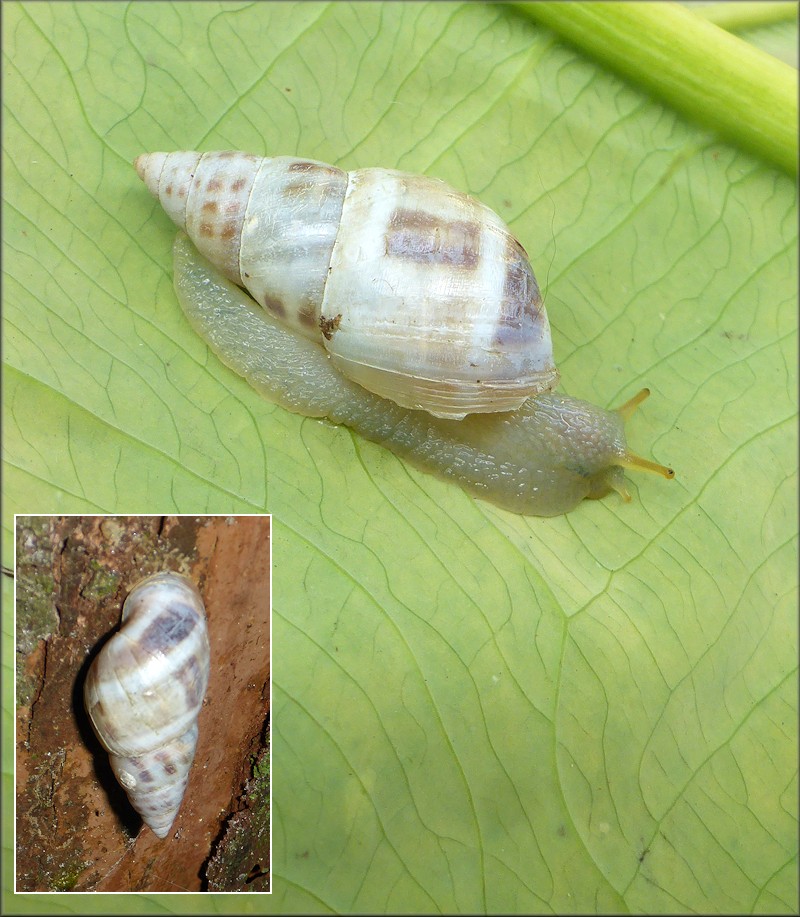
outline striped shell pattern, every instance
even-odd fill
[[[210,655],[204,607],[197,588],[188,579],[173,573],[160,573],[142,580],[131,590],[123,606],[121,628],[106,644],[91,665],[84,686],[84,702],[96,734],[110,756],[112,769],[137,812],[160,839],[167,835],[180,806],[186,788],[198,738],[197,719],[208,684]]]
[[[276,318],[325,347],[337,370],[365,388],[408,408],[423,409],[439,417],[459,419],[467,414],[514,410],[528,397],[552,389],[557,381],[547,317],[527,254],[499,217],[485,205],[435,179],[376,167],[347,172],[317,161],[290,157],[262,158],[239,152],[183,152],[142,154],[135,162],[137,172],[174,222],[186,232],[203,255]]]

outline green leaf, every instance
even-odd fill
[[[7,3],[2,6],[4,69],[4,564],[11,565],[14,512],[273,513],[273,896],[257,903],[269,911],[794,912],[797,908],[797,482],[796,187],[784,172],[655,99],[638,79],[619,77],[509,6],[490,4]],[[632,448],[676,468],[675,482],[639,475],[631,505],[613,496],[552,520],[512,516],[418,471],[345,429],[290,414],[265,402],[218,362],[183,320],[171,286],[172,225],[137,179],[130,162],[143,150],[238,148],[261,154],[302,154],[352,169],[374,164],[429,173],[477,196],[501,213],[531,254],[544,289],[565,391],[607,405],[619,404],[646,384],[654,392],[629,429]],[[11,898],[11,824],[5,820],[4,909],[42,910],[42,899]],[[11,677],[6,678],[3,802],[11,805]],[[196,899],[140,900],[142,910],[197,910]],[[107,910],[106,901],[68,897],[52,907]],[[236,913],[240,899],[217,898],[214,911]],[[8,677],[10,627],[5,617],[3,662]]]

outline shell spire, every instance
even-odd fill
[[[187,785],[198,738],[197,721],[208,683],[210,653],[203,602],[194,584],[175,573],[160,573],[142,580],[130,592],[123,606],[121,627],[91,664],[84,686],[84,704],[100,742],[109,753],[112,769],[134,808],[159,838],[166,837],[179,809]]]

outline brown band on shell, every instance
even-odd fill
[[[193,656],[188,656],[185,665],[173,673],[173,677],[180,683],[184,690],[188,707],[198,706],[202,701],[204,694],[203,674],[197,659]]]
[[[510,235],[506,239],[505,259],[506,267],[502,295],[503,308],[499,315],[493,343],[500,347],[516,344],[521,345],[539,336],[540,332],[539,328],[543,306],[539,288],[524,249],[514,237]]]
[[[444,220],[422,211],[398,208],[390,216],[385,237],[385,251],[387,255],[419,263],[448,265],[468,270],[476,269],[479,263],[481,230],[480,223],[463,220]]]
[[[239,222],[235,219],[229,219],[222,228],[220,234],[220,238],[225,241],[229,241],[235,238],[239,231]]]
[[[310,177],[299,177],[286,183],[281,190],[281,194],[282,198],[290,202],[297,197],[303,197],[313,191],[324,193],[325,186],[318,178]]]
[[[346,174],[334,167],[312,162],[291,162],[287,167],[287,172],[297,176],[286,182],[282,189],[282,197],[290,201],[294,198],[314,193],[323,200],[333,195],[342,195],[342,180]]]
[[[261,157],[248,153],[244,153],[234,150],[227,150],[208,155],[215,157],[214,158],[226,160],[235,158],[241,161],[255,162],[260,161]]]
[[[316,307],[313,302],[307,302],[298,312],[298,319],[301,325],[310,329],[314,329],[316,330],[319,324]]]
[[[199,625],[200,621],[197,611],[185,604],[176,602],[163,610],[141,633],[139,645],[142,650],[155,655],[163,651],[164,646],[173,645],[184,639]]]
[[[307,160],[295,160],[287,165],[287,172],[293,172],[304,173],[308,174],[313,173],[322,174],[339,177],[343,174],[341,170],[334,166]]]
[[[266,293],[263,298],[263,303],[268,312],[280,318],[285,318],[286,314],[286,309],[281,300],[277,297],[268,293]]]
[[[160,763],[167,774],[172,775],[176,772],[177,766],[176,762],[175,762],[167,751],[160,751],[154,754],[154,758]]]

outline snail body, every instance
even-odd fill
[[[568,396],[550,393],[528,398],[517,411],[471,415],[460,421],[439,418],[420,410],[410,410],[372,393],[338,373],[320,345],[287,329],[218,271],[181,232],[174,243],[174,281],[178,300],[190,323],[225,364],[244,377],[260,394],[294,412],[346,425],[365,438],[378,443],[426,471],[455,482],[474,495],[517,513],[550,516],[567,512],[585,498],[596,499],[615,489],[628,501],[623,468],[640,468],[671,477],[672,471],[633,454],[627,447],[623,423],[648,393],[646,389],[614,412]]]
[[[485,205],[435,179],[376,167],[348,172],[317,161],[287,157],[262,158],[238,152],[145,153],[135,161],[137,172],[168,214],[224,276],[247,289],[255,301],[285,326],[323,346],[337,370],[368,390],[410,409],[423,409],[436,416],[459,420],[468,414],[513,410],[531,395],[552,389],[557,381],[548,320],[528,256],[500,218]]]
[[[195,586],[184,577],[173,573],[160,573],[140,581],[128,595],[123,606],[121,629],[109,640],[90,666],[84,686],[84,704],[98,738],[109,754],[113,772],[140,816],[159,838],[166,838],[184,795],[198,739],[197,721],[209,678],[210,653],[203,602]]]
[[[616,490],[627,499],[622,468],[638,468],[673,477],[672,470],[639,457],[627,449],[622,423],[649,392],[645,390],[614,412],[551,391],[557,382],[548,320],[527,254],[499,217],[486,206],[434,179],[383,169],[344,171],[317,161],[287,157],[263,158],[231,151],[144,153],[134,163],[138,175],[187,237],[180,234],[174,247],[176,292],[188,319],[221,359],[262,393],[291,410],[344,424],[427,470],[458,481],[465,489],[516,512],[550,516],[568,511],[580,501]]]

